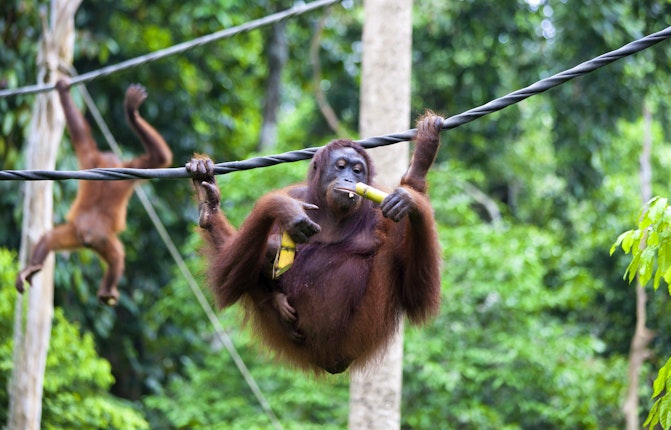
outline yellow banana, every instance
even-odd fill
[[[277,279],[290,268],[294,260],[296,252],[296,247],[295,243],[286,231],[282,233],[282,236],[280,246],[276,255],[273,267],[273,279]]]

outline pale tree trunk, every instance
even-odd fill
[[[8,428],[26,430],[39,429],[41,420],[43,382],[53,314],[53,277],[54,259],[51,255],[45,262],[43,270],[32,278],[32,285],[17,299],[14,330],[14,365],[10,389]],[[52,0],[49,24],[44,16],[44,33],[38,51],[38,84],[54,83],[57,79],[59,63],[71,65],[74,46],[74,15],[82,0]],[[56,91],[36,95],[26,153],[27,157],[26,169],[54,169],[57,151],[65,126],[64,117]],[[22,267],[26,265],[31,249],[43,233],[51,228],[53,210],[52,191],[53,185],[51,181],[25,182],[25,192],[23,212],[22,238],[19,262]]]
[[[627,430],[636,430],[640,429],[639,420],[639,387],[640,371],[644,362],[649,356],[648,344],[653,337],[653,333],[646,327],[646,293],[637,276],[636,291],[636,325],[634,334],[631,341],[629,357],[628,384],[628,389],[622,409],[624,414]],[[651,126],[652,122],[651,113],[645,103],[643,107],[644,129],[640,165],[641,198],[644,205],[652,198],[652,172],[650,159],[652,148]],[[645,248],[645,236],[640,246]]]
[[[324,26],[328,17],[328,10],[326,10],[316,25],[315,30],[310,47],[310,56],[313,72],[312,77],[313,85],[313,89],[318,106],[331,130],[338,136],[344,136],[345,132],[342,128],[335,112],[329,103],[325,93],[321,86],[321,63],[319,54],[321,41],[323,33]]]
[[[392,2],[384,0],[364,0],[365,16],[362,39],[363,43],[362,76],[360,99],[360,135],[366,137],[404,131],[409,129],[412,28],[412,0],[399,0]],[[388,347],[385,355],[379,363],[375,363],[365,370],[351,373],[349,427],[354,430],[371,429],[400,429],[400,408],[402,381],[403,331],[402,325],[394,340]],[[398,184],[409,163],[408,144],[402,143],[370,151],[378,173],[377,180],[380,185],[390,188]]]
[[[257,150],[261,151],[275,147],[277,136],[277,124],[278,113],[281,102],[281,82],[282,72],[286,63],[288,55],[288,47],[286,39],[286,21],[281,21],[274,24],[271,29],[271,35],[268,45],[267,56],[268,54],[268,74],[263,114],[263,122]]]

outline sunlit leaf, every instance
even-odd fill
[[[622,248],[624,252],[628,254],[630,252],[632,245],[634,241],[635,231],[630,231],[624,234],[626,235],[623,239],[622,244]]]
[[[666,283],[670,285],[671,285],[671,267],[669,267],[664,273],[663,277]]]
[[[655,200],[650,207],[646,215],[646,217],[650,220],[651,224],[655,224],[659,222],[664,212],[667,207],[667,199],[660,197]]]
[[[647,418],[643,424],[643,427],[647,427],[652,430],[659,422],[659,406],[662,399],[657,399],[653,405],[649,413]]]
[[[625,272],[625,279],[628,279],[628,282],[631,283],[635,277],[639,269],[640,259],[640,252],[639,254],[635,254],[632,259]]]
[[[660,282],[662,278],[662,271],[660,270],[656,270],[653,282],[653,289],[656,290],[658,289]]]
[[[612,255],[616,249],[616,248],[620,246],[625,238],[631,235],[633,231],[629,230],[619,235],[615,243],[611,246],[610,251],[610,255]]]
[[[658,289],[660,281],[668,268],[669,264],[668,258],[669,254],[669,243],[664,243],[658,248],[657,263],[657,268],[655,272],[655,277],[653,285],[654,290]]]
[[[655,254],[654,249],[650,248],[646,248],[640,255],[641,255],[638,273],[640,278],[641,285],[645,285],[650,279],[652,275],[653,265]]]
[[[667,377],[669,374],[669,370],[671,367],[671,357],[659,370],[656,378],[653,383],[653,392],[651,398],[654,398],[660,395],[664,389],[666,385]]]
[[[671,393],[667,392],[661,399],[659,410],[659,423],[663,429],[668,430],[671,426]]]

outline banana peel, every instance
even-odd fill
[[[276,255],[273,266],[273,271],[272,273],[273,279],[277,279],[290,268],[294,260],[296,252],[296,247],[295,243],[288,233],[285,230],[282,234],[280,246]]]

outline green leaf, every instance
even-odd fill
[[[663,277],[665,281],[669,286],[671,289],[671,267],[669,267],[664,273]],[[670,293],[671,295],[671,290]]]
[[[655,253],[653,248],[645,248],[641,254],[639,269],[638,271],[640,284],[643,286],[647,284],[651,277],[653,269],[653,265]]]
[[[667,392],[661,399],[659,410],[659,417],[660,425],[666,430],[671,427],[671,393]]]
[[[660,281],[662,276],[665,271],[668,264],[668,244],[662,244],[658,250],[658,262],[654,280],[653,287],[655,291],[658,289]]]
[[[664,240],[660,245],[658,251],[658,263],[659,267],[662,271],[666,271],[671,265],[671,259],[669,258],[671,255],[671,244],[668,240]]]
[[[610,255],[612,255],[618,246],[619,247],[622,243],[624,239],[624,238],[632,234],[633,230],[629,230],[619,235],[615,243],[611,246],[610,251]]]
[[[658,374],[653,383],[653,393],[651,398],[655,398],[661,394],[665,387],[668,374],[671,367],[671,357],[667,361],[658,372]]]
[[[647,426],[651,430],[659,423],[659,406],[662,399],[658,399],[653,405],[650,411],[646,420],[643,424],[643,428]]]
[[[631,283],[635,277],[637,272],[638,272],[640,263],[640,253],[636,253],[633,257],[625,272],[625,279],[627,279],[629,283]]]
[[[662,217],[667,206],[667,198],[657,198],[650,207],[646,215],[652,224],[658,223]]]
[[[627,235],[623,238],[622,244],[622,248],[624,252],[628,254],[630,252],[634,239],[635,232],[636,231],[632,230],[623,234]]]

